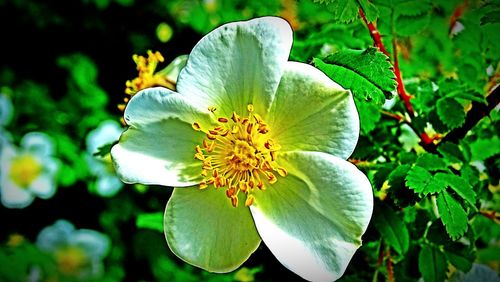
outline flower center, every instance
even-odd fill
[[[55,256],[59,270],[63,273],[67,275],[77,275],[83,268],[89,264],[89,260],[87,255],[85,251],[81,248],[74,246],[66,246],[59,249],[55,252]]]
[[[38,160],[37,160],[31,155],[22,155],[17,157],[13,159],[11,165],[9,175],[12,181],[21,187],[26,188],[39,176],[42,171],[42,167]]]
[[[267,186],[276,182],[277,178],[273,172],[277,172],[281,176],[287,176],[287,171],[276,163],[276,154],[281,147],[268,137],[269,128],[262,118],[257,114],[253,112],[253,105],[247,105],[248,116],[243,118],[233,111],[231,118],[217,117],[218,125],[212,129],[204,131],[196,121],[192,126],[194,130],[206,132],[206,138],[201,146],[196,146],[195,159],[202,161],[202,170],[201,174],[205,179],[199,183],[200,190],[212,185],[216,188],[226,187],[226,194],[234,207],[238,207],[238,195],[240,191],[246,194],[245,206],[249,206],[254,202],[253,189],[265,190]],[[215,114],[215,108],[212,107],[208,110]]]

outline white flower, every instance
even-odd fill
[[[142,90],[131,98],[124,112],[124,119],[128,126],[111,152],[118,175],[127,183],[155,184],[176,187],[167,204],[164,220],[166,240],[172,252],[188,263],[212,272],[227,272],[235,270],[257,249],[262,240],[281,263],[304,279],[318,281],[332,281],[341,277],[354,254],[361,244],[361,238],[369,223],[373,208],[373,194],[369,179],[347,160],[354,150],[359,136],[359,119],[352,95],[317,69],[308,64],[288,61],[293,36],[291,27],[282,18],[264,17],[247,21],[230,23],[217,28],[200,40],[189,55],[186,65],[179,74],[175,91],[160,87]]]
[[[52,225],[44,228],[38,235],[36,243],[40,249],[54,256],[59,272],[67,276],[82,279],[96,278],[103,273],[103,260],[109,251],[110,247],[110,241],[107,236],[94,230],[84,229],[77,229],[69,222],[65,220],[58,220]]]
[[[86,157],[90,171],[96,178],[96,182],[91,184],[93,189],[99,196],[109,197],[114,196],[123,186],[123,182],[116,176],[109,154],[103,157],[94,156],[100,147],[108,144],[117,141],[122,131],[122,129],[119,123],[113,120],[107,120],[102,122],[99,126],[88,134],[86,140],[87,151],[88,153]]]
[[[52,143],[47,135],[40,132],[32,132],[25,135],[21,141],[21,149],[5,141],[2,147],[0,158],[1,165],[0,188],[1,201],[3,205],[9,208],[23,208],[31,204],[36,196],[45,199],[52,198],[56,191],[55,175],[58,168],[58,161],[52,156],[53,148]]]

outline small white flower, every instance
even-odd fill
[[[54,178],[58,168],[58,161],[52,156],[53,148],[52,142],[46,134],[39,132],[32,132],[25,135],[21,141],[21,147],[19,148],[5,140],[3,141],[0,159],[1,164],[0,187],[1,202],[5,207],[12,208],[22,208],[26,207],[32,203],[35,197],[46,199],[51,198],[56,192],[56,185]]]
[[[109,154],[103,157],[94,156],[100,147],[111,143],[117,141],[122,131],[122,129],[119,123],[113,120],[107,120],[102,122],[99,126],[88,134],[86,140],[87,151],[88,153],[86,157],[90,172],[96,177],[96,181],[91,186],[96,193],[101,196],[108,197],[114,196],[123,187],[123,183],[116,175]]]
[[[77,229],[69,222],[65,220],[58,220],[52,225],[44,228],[38,235],[36,244],[42,250],[54,256],[59,272],[63,275],[81,279],[95,278],[103,273],[103,260],[109,251],[110,247],[110,241],[107,236],[94,230],[84,229]]]

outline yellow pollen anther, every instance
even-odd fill
[[[281,167],[277,168],[277,171],[280,176],[285,177],[287,174],[287,170]]]
[[[197,153],[200,154],[202,154],[202,151],[199,145],[198,144],[195,148]]]
[[[253,204],[254,200],[255,199],[253,195],[249,194],[251,195],[248,195],[246,200],[245,202],[245,206],[247,206],[247,207]]]
[[[232,196],[231,199],[231,203],[233,207],[237,207],[238,205],[238,197],[236,196]]]
[[[250,103],[247,107],[247,115],[241,117],[234,111],[230,118],[215,115],[217,123],[213,128],[202,128],[198,122],[193,123],[193,130],[205,132],[206,136],[202,144],[196,146],[195,159],[201,160],[201,175],[204,179],[200,183],[200,190],[212,185],[216,188],[225,187],[225,192],[233,207],[238,207],[238,195],[240,191],[246,194],[245,206],[253,205],[255,197],[253,193],[255,189],[264,190],[278,181],[277,175],[284,178],[288,172],[277,163],[278,153],[280,146],[265,135],[271,130],[262,117],[254,112],[254,107]],[[215,114],[215,107],[208,107],[209,111]]]
[[[198,124],[200,123],[195,122],[192,124],[192,128],[197,131],[200,131],[201,129],[200,125]]]
[[[240,118],[234,111],[231,118],[232,119],[234,123],[236,123],[240,121]]]
[[[216,111],[216,107],[212,106],[210,106],[209,108],[208,106],[208,111],[212,112],[213,113]]]

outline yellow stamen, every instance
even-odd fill
[[[245,202],[245,206],[247,206],[247,207],[253,204],[254,200],[255,199],[253,195],[249,194],[251,195],[248,195],[246,200]]]
[[[264,190],[271,185],[277,182],[278,178],[275,173],[281,177],[287,176],[287,170],[277,164],[278,152],[281,147],[268,136],[270,129],[261,116],[255,113],[253,105],[247,105],[248,116],[241,117],[234,111],[230,118],[216,116],[217,123],[214,128],[201,128],[198,123],[193,123],[193,129],[205,133],[206,137],[201,145],[195,147],[195,159],[202,161],[202,168],[201,175],[205,178],[200,184],[201,190],[212,184],[215,188],[226,187],[225,192],[233,207],[238,207],[238,195],[240,191],[246,194],[245,206],[253,205],[255,198],[254,189]],[[209,111],[215,114],[216,107],[208,107]]]
[[[135,54],[131,57],[136,64],[136,68],[138,72],[138,76],[131,80],[126,81],[125,85],[126,85],[125,93],[128,95],[133,96],[139,91],[146,88],[157,86],[162,86],[170,89],[175,91],[175,81],[168,80],[167,76],[159,73],[155,73],[158,63],[164,62],[164,58],[159,51],[153,52],[150,49],[147,53],[148,57],[140,56]],[[125,107],[119,107],[120,110]],[[128,99],[124,102],[127,103]]]
[[[195,122],[192,124],[192,128],[197,131],[200,131],[201,129],[200,125],[198,124],[200,123]]]

